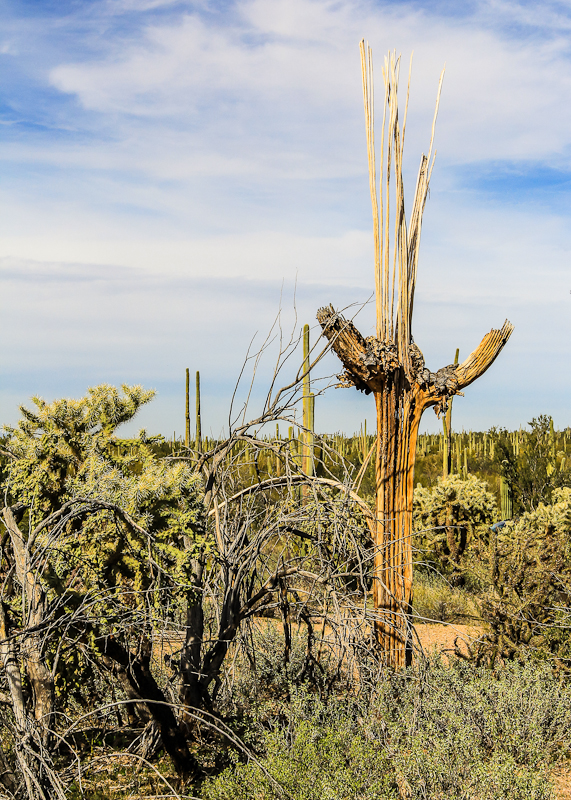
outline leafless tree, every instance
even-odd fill
[[[360,687],[379,664],[374,658],[373,615],[366,602],[375,555],[371,537],[374,515],[355,490],[355,478],[347,470],[341,478],[328,472],[325,457],[317,475],[304,474],[295,440],[267,437],[262,430],[270,423],[294,424],[304,373],[301,368],[289,383],[277,389],[279,377],[296,356],[297,338],[280,344],[277,362],[261,412],[247,422],[247,404],[230,424],[228,435],[202,454],[184,449],[168,458],[170,463],[192,463],[203,477],[203,502],[197,537],[186,535],[178,545],[170,543],[161,531],[107,496],[97,481],[86,495],[75,494],[33,525],[30,507],[13,497],[3,510],[0,612],[3,761],[0,781],[11,797],[63,798],[71,781],[81,782],[99,763],[93,758],[113,757],[113,747],[92,757],[81,742],[89,730],[130,730],[133,744],[125,751],[146,765],[162,743],[171,760],[181,786],[200,774],[192,743],[205,732],[242,747],[220,718],[220,696],[231,691],[233,658],[247,643],[247,629],[264,615],[283,632],[285,661],[290,656],[292,623],[302,624],[307,642],[300,681],[312,674],[325,647],[336,658],[336,675]],[[89,536],[104,527],[115,543],[100,563],[89,550]],[[140,578],[113,579],[110,560],[122,558]],[[252,358],[254,379],[269,341]],[[314,371],[323,349],[308,367]],[[84,541],[85,548],[69,546]]]

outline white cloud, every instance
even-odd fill
[[[282,277],[290,288],[297,274],[300,321],[312,320],[319,304],[365,301],[372,288],[372,244],[357,41],[364,35],[374,47],[379,84],[380,64],[388,46],[403,52],[403,74],[411,51],[415,50],[407,142],[412,179],[428,137],[438,76],[444,60],[447,68],[437,134],[438,157],[425,218],[414,332],[432,368],[449,362],[456,345],[465,353],[508,315],[518,327],[500,363],[457,407],[483,424],[516,424],[550,409],[549,381],[560,355],[554,342],[569,341],[568,268],[571,240],[567,214],[525,202],[504,204],[460,186],[453,166],[508,158],[565,167],[571,150],[571,71],[564,6],[483,2],[453,18],[418,5],[316,0],[240,0],[225,11],[207,3],[181,5],[160,0],[106,0],[89,8],[100,15],[98,25],[81,33],[80,20],[66,21],[77,37],[70,52],[49,52],[42,70],[27,62],[37,84],[47,80],[44,128],[26,128],[26,102],[35,107],[35,95],[22,94],[16,135],[0,142],[3,176],[0,192],[0,257],[4,257],[3,300],[13,345],[4,362],[4,372],[25,396],[49,379],[54,393],[78,392],[77,382],[136,380],[163,387],[164,398],[155,405],[171,427],[177,375],[203,357],[211,364],[212,403],[222,415],[221,401],[254,330],[266,331],[278,305]],[[357,429],[363,403],[334,400],[320,407],[329,427]],[[366,334],[372,326],[368,308],[358,322]],[[81,57],[81,35],[89,45]]]
[[[560,100],[571,92],[571,69],[567,38],[558,31],[541,38],[513,38],[474,19],[443,18],[403,5],[377,8],[367,3],[351,2],[333,3],[322,0],[247,0],[236,4],[234,16],[224,25],[190,13],[173,22],[148,24],[141,38],[123,44],[101,61],[60,65],[51,71],[51,80],[59,90],[76,95],[85,107],[101,112],[155,119],[174,118],[187,127],[191,140],[208,130],[212,147],[243,147],[248,136],[257,151],[265,134],[273,138],[263,141],[261,155],[270,152],[276,161],[300,139],[313,156],[320,147],[331,150],[322,135],[337,141],[355,133],[360,101],[358,41],[364,34],[375,48],[380,83],[380,65],[385,49],[393,46],[403,53],[405,69],[410,51],[415,50],[411,108],[413,150],[425,147],[439,71],[446,60],[447,70],[437,144],[447,160],[560,157],[569,145],[571,105]],[[300,128],[288,143],[288,121]],[[492,9],[484,7],[480,15],[489,20]],[[225,130],[216,128],[212,120],[224,123]],[[280,136],[280,126],[285,120],[286,129]]]
[[[18,50],[16,46],[12,42],[8,41],[0,42],[0,55],[10,55],[14,56],[18,55]]]

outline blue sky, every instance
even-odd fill
[[[451,361],[457,346],[464,358],[487,331],[508,317],[517,327],[501,359],[453,405],[457,427],[519,426],[541,413],[552,414],[559,428],[570,424],[571,196],[571,2],[391,3],[313,0],[238,0],[234,2],[130,0],[4,2],[0,7],[0,266],[3,339],[0,396],[3,423],[15,422],[20,404],[36,393],[45,397],[78,396],[95,383],[139,382],[157,389],[157,398],[141,417],[140,424],[166,434],[183,428],[185,367],[202,372],[205,429],[217,435],[225,423],[229,398],[252,336],[262,341],[281,304],[284,330],[314,321],[319,305],[365,305],[357,320],[364,334],[372,333],[372,239],[358,44],[363,36],[371,43],[378,65],[389,47],[414,58],[405,160],[410,197],[420,154],[427,146],[438,75],[447,63],[436,138],[437,159],[424,221],[414,325],[415,338],[433,370]],[[319,429],[355,431],[365,417],[374,422],[372,400],[346,390],[331,390],[316,406]],[[270,358],[259,370],[260,395],[273,365]],[[436,431],[439,421],[428,411],[423,427]],[[324,374],[338,368],[332,356],[323,366]]]

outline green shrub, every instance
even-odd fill
[[[305,624],[298,625],[294,622],[290,626],[290,647],[286,658],[284,633],[282,623],[271,619],[258,621],[252,632],[241,641],[241,646],[232,665],[232,681],[228,680],[226,697],[220,698],[226,707],[246,709],[263,704],[267,699],[282,700],[289,698],[292,689],[302,684],[315,690],[320,694],[327,693],[343,680],[339,655],[315,641],[308,650],[308,632]]]
[[[301,689],[297,690],[292,703],[282,705],[270,724],[260,725],[262,747],[257,762],[238,763],[203,785],[203,800],[276,800],[284,796],[294,800],[382,800],[386,798],[478,800],[549,800],[553,795],[548,773],[553,763],[567,756],[571,731],[571,687],[557,680],[547,664],[510,662],[493,671],[459,661],[447,666],[437,659],[432,659],[408,671],[382,679],[371,702],[360,707],[341,698],[325,704]]]
[[[528,423],[531,430],[520,437],[520,443],[515,449],[512,436],[505,430],[498,431],[495,452],[495,462],[510,489],[513,499],[515,513],[535,511],[541,503],[550,504],[553,500],[554,492],[557,488],[571,485],[571,471],[566,464],[567,459],[566,454],[567,445],[566,438],[561,439],[554,429],[552,417],[545,415],[541,415]],[[564,448],[559,451],[558,446]]]
[[[382,686],[381,707],[388,709],[384,716],[386,741],[393,753],[393,764],[408,788],[410,798],[464,798],[472,800],[495,800],[502,798],[543,800],[552,796],[552,790],[546,777],[548,765],[566,754],[562,749],[571,731],[571,689],[555,679],[547,665],[510,663],[495,672],[460,662],[454,662],[448,667],[433,659],[424,670],[397,677]]]
[[[553,503],[549,505],[540,504],[536,510],[523,514],[520,519],[507,523],[496,532],[490,532],[489,544],[481,549],[480,560],[488,585],[481,602],[481,615],[491,628],[475,655],[476,659],[511,658],[520,657],[525,650],[540,656],[551,656],[559,668],[571,671],[571,488],[560,488],[553,491]]]
[[[259,763],[239,764],[204,785],[202,797],[207,800],[276,800],[282,796],[275,782],[284,789],[287,797],[298,800],[382,800],[397,797],[389,760],[379,740],[353,715],[341,704],[325,705],[318,699],[298,689],[291,703],[281,708],[279,717],[264,737],[265,752]]]

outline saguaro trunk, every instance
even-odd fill
[[[378,617],[376,622],[379,640],[387,661],[395,666],[402,666],[402,662],[410,659],[410,637],[408,633],[408,622],[412,600],[412,550],[411,546],[413,483],[416,442],[420,419],[414,396],[407,389],[403,371],[398,369],[375,396],[377,416],[377,430],[382,433],[377,439],[376,480],[377,487],[374,576],[373,591]]]
[[[450,398],[479,377],[493,362],[509,337],[513,328],[507,320],[501,330],[493,330],[486,335],[476,350],[460,365],[449,365],[434,373],[426,368],[421,351],[414,343],[410,344],[410,378],[398,360],[396,345],[373,337],[363,338],[352,322],[346,320],[330,306],[318,311],[317,317],[327,338],[345,367],[345,372],[340,377],[342,386],[353,386],[375,397],[377,416],[376,499],[376,518],[372,530],[375,546],[373,591],[378,639],[388,665],[398,669],[409,662],[412,650],[410,614],[413,594],[412,571],[412,511],[417,437],[422,413],[433,405],[437,412],[445,411]]]

